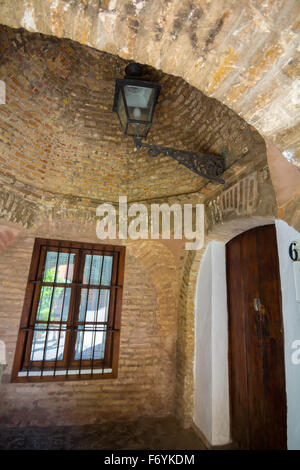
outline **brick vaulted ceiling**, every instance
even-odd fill
[[[163,156],[152,158],[144,151],[135,151],[132,140],[122,135],[117,115],[112,113],[115,79],[124,77],[124,68],[128,62],[120,58],[71,41],[13,29],[3,26],[0,30],[0,77],[7,85],[7,103],[0,106],[0,180],[21,183],[24,191],[38,191],[40,195],[44,192],[94,200],[117,201],[119,195],[127,194],[130,200],[144,200],[198,191],[205,194],[216,187],[170,158]],[[264,141],[257,131],[226,106],[189,85],[183,79],[146,67],[148,77],[163,84],[148,142],[189,150],[226,154],[227,178],[240,171],[250,161],[265,153]]]

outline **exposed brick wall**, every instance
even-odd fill
[[[159,242],[145,240],[138,242],[128,241],[126,272],[126,286],[124,299],[125,323],[125,337],[122,331],[124,370],[133,371],[138,380],[128,378],[108,384],[116,393],[112,395],[119,398],[113,403],[117,410],[121,402],[124,414],[119,416],[127,419],[133,412],[130,403],[139,403],[138,409],[153,415],[175,412],[185,425],[190,425],[193,407],[194,315],[194,304],[196,281],[202,252],[185,252],[180,240],[172,247],[166,249],[167,241]],[[17,328],[21,310],[33,240],[32,236],[39,236],[91,241],[95,238],[95,214],[93,214],[94,223],[80,221],[80,211],[74,217],[45,219],[42,227],[24,231],[22,238],[18,237],[13,246],[2,253],[1,266],[3,275],[8,272],[8,280],[3,278],[2,283],[3,327],[2,333],[9,338],[10,365],[15,345]],[[274,198],[264,156],[262,156],[257,167],[252,168],[258,179],[257,193],[255,197],[255,205],[251,207],[251,214],[272,217],[275,213]],[[235,231],[245,228],[245,219],[249,226],[247,213],[236,214],[234,210],[224,212],[221,220],[219,211],[214,215],[216,226],[211,223],[211,208],[207,206],[207,213],[211,232],[209,238],[217,233],[215,229],[221,229],[222,236],[227,235],[226,223],[234,218]],[[17,390],[22,390],[19,385],[4,385],[4,404],[9,395],[7,421],[20,413],[23,417],[25,410],[13,409],[18,400]],[[128,384],[133,396],[138,396],[137,402],[128,400],[126,407],[120,398],[118,384],[124,392]],[[51,400],[43,410],[38,409],[34,416],[45,415],[56,416],[57,409]],[[171,198],[169,202],[186,202],[191,203],[202,202],[199,193],[185,198]],[[67,422],[73,423],[77,401],[73,401],[66,417]],[[13,287],[12,279],[16,270],[18,274],[18,288]],[[212,195],[213,200],[220,201],[223,193],[218,192]],[[84,410],[80,419],[88,420],[90,415],[89,411]],[[229,186],[222,191],[226,194],[236,183],[234,179]],[[16,245],[20,252],[15,260],[12,251]],[[30,386],[33,396],[41,386]],[[17,315],[6,314],[17,306]],[[146,373],[139,374],[142,370],[142,364],[146,365]],[[55,393],[56,389],[52,384],[48,390]],[[21,269],[16,269],[17,261],[21,261]],[[9,373],[9,367],[5,373],[7,381]],[[250,191],[249,196],[253,204],[253,195]],[[138,335],[133,331],[138,324]],[[146,291],[141,290],[145,282]],[[148,394],[152,386],[151,399]],[[229,227],[229,234],[234,229]],[[141,356],[136,360],[136,353]],[[267,196],[264,188],[268,188]],[[25,424],[27,418],[22,418]],[[23,255],[27,261],[23,262]]]
[[[113,380],[99,380],[64,383],[14,384],[9,383],[17,335],[34,238],[36,236],[99,242],[95,236],[95,226],[87,226],[83,229],[74,224],[56,222],[55,226],[45,225],[35,232],[25,231],[16,239],[14,244],[0,252],[0,297],[1,301],[0,316],[0,338],[6,342],[8,364],[4,371],[3,382],[0,386],[0,401],[1,423],[8,425],[65,425],[91,423],[120,419],[129,420],[142,416],[160,416],[174,413],[175,383],[175,354],[176,332],[177,270],[172,253],[162,242],[131,242],[127,248],[121,331],[119,374],[118,378]]]
[[[191,276],[195,275],[195,269],[191,272],[195,258],[199,254],[193,250],[183,255],[181,261],[180,291],[179,296],[177,325],[178,329],[177,354],[176,379],[176,387],[175,391],[176,397],[176,414],[180,421],[186,426],[190,426],[193,407],[193,392],[194,388],[193,377],[194,351],[194,306],[195,290],[191,289],[195,284]]]
[[[7,104],[0,106],[0,217],[19,224],[8,227],[27,228],[0,253],[0,330],[7,344],[9,361],[1,388],[2,418],[7,424],[77,424],[111,419],[111,407],[115,416],[122,419],[132,419],[140,415],[159,416],[175,412],[186,424],[190,422],[193,407],[194,301],[196,281],[201,253],[184,253],[182,246],[170,249],[162,242],[128,242],[126,263],[119,379],[112,381],[79,382],[56,384],[8,384],[34,237],[38,236],[76,240],[95,241],[95,209],[100,202],[118,201],[118,195],[127,194],[129,199],[146,202],[193,203],[218,201],[221,190],[225,191],[241,177],[264,166],[266,161],[265,145],[261,136],[232,111],[214,99],[208,98],[179,78],[147,67],[148,76],[164,84],[149,141],[166,146],[219,153],[225,151],[228,168],[225,174],[226,184],[224,188],[215,183],[209,183],[167,157],[150,158],[145,152],[134,152],[132,142],[122,137],[117,116],[111,112],[115,79],[123,76],[126,61],[70,41],[0,28],[1,78],[7,82]],[[260,215],[276,213],[271,182],[261,177],[258,199]],[[205,228],[213,226],[211,215]]]
[[[27,185],[22,190],[27,196],[45,194],[46,199],[64,196],[76,206],[81,203],[92,207],[94,200],[116,201],[119,194],[126,194],[133,200],[162,197],[194,191],[201,191],[205,194],[218,186],[198,176],[169,157],[161,156],[152,159],[144,150],[135,152],[132,140],[123,137],[116,113],[112,113],[115,79],[123,76],[127,62],[118,57],[103,53],[71,41],[0,27],[0,78],[6,82],[7,100],[6,105],[0,105],[0,180],[10,179],[10,185]],[[217,101],[206,97],[198,90],[190,86],[182,79],[145,67],[148,78],[161,82],[163,86],[149,138],[149,142],[181,149],[226,154],[226,178],[235,173],[243,163],[245,155],[255,162],[257,155],[265,152],[263,140],[256,131],[232,111]]]
[[[68,41],[50,39],[2,28],[1,33],[1,78],[5,81],[7,96],[6,104],[0,107],[1,117],[1,167],[3,172],[37,188],[49,189],[54,193],[61,193],[94,198],[102,195],[109,199],[114,199],[114,194],[123,184],[123,174],[126,169],[126,158],[127,150],[126,141],[123,145],[120,136],[119,124],[111,110],[113,95],[113,78],[120,75],[125,62],[99,52],[93,55],[93,51]]]
[[[294,151],[296,155],[294,161],[299,167],[299,119],[297,105],[297,80],[299,76],[299,39],[298,0],[257,0],[237,2],[233,0],[172,1],[102,0],[73,0],[69,2],[62,0],[25,0],[3,0],[0,5],[0,22],[16,28],[23,27],[30,31],[40,32],[59,37],[66,37],[101,50],[156,67],[167,73],[182,77],[190,84],[203,91],[206,95],[215,97],[228,106],[257,128],[266,137],[270,137],[280,149]]]
[[[6,226],[2,227],[0,224],[0,251],[4,250],[7,247],[13,243],[18,232],[9,228],[5,227]]]

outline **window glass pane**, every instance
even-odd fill
[[[55,282],[65,282],[69,283],[72,282],[73,278],[74,265],[75,255],[74,253],[59,253],[57,267],[56,278]]]
[[[50,321],[60,321],[61,314],[63,301],[64,301],[64,288],[58,288],[57,286],[54,290],[51,308]]]
[[[68,315],[69,306],[70,298],[71,288],[67,288],[55,287],[53,297],[51,309],[50,321],[67,321]],[[62,313],[62,308],[63,310],[63,316]],[[61,318],[61,314],[62,316],[64,318]]]
[[[95,255],[89,255],[89,254],[85,256],[85,263],[84,270],[83,283],[88,284],[99,285],[100,283],[101,272],[102,268],[103,256]]]
[[[41,361],[43,358],[43,354],[45,343],[46,335],[46,331],[38,331],[38,329],[37,328],[34,332],[30,360],[33,361]],[[40,328],[46,328],[46,325],[39,325]]]
[[[58,252],[51,251],[47,251],[45,265],[44,273],[43,282],[61,282],[63,283],[68,282],[68,283],[72,282],[73,276],[75,253],[68,253],[62,252],[58,254]]]
[[[93,341],[95,346],[94,347],[94,358],[95,360],[99,360],[104,359],[105,349],[106,336],[106,332],[104,331],[100,331],[102,332],[97,331],[95,334],[95,338]]]
[[[101,285],[105,286],[109,286],[111,285],[111,281],[112,267],[113,257],[111,256],[104,256],[103,270],[102,275]]]
[[[82,289],[81,292],[80,308],[79,313],[79,321],[85,321],[85,313],[86,309],[87,295],[88,289]]]
[[[43,282],[54,282],[57,259],[57,252],[49,251],[48,251],[46,255],[46,259],[44,273]]]
[[[92,256],[90,255],[85,255],[85,263],[84,268],[83,283],[85,284],[89,284],[90,269],[91,265],[91,260]]]
[[[113,257],[111,256],[89,255],[89,254],[85,256],[85,262],[83,279],[83,283],[86,284],[101,285],[110,286],[111,282],[111,277]],[[102,280],[100,279],[101,275],[102,270]],[[101,266],[103,262],[103,267]]]
[[[90,321],[96,321],[97,313],[97,307],[98,303],[99,291],[98,289],[90,289],[89,288],[87,309],[85,321],[89,322]]]
[[[99,293],[99,289],[82,289],[81,294],[80,310],[79,317],[79,321],[85,321],[89,322],[93,321],[97,321],[97,309]]]
[[[73,276],[74,264],[75,254],[71,253],[67,253],[61,252],[59,255],[58,259],[56,277],[55,282],[60,283],[68,283],[72,282]]]
[[[63,357],[65,338],[65,326],[62,326],[62,329],[59,331],[57,331],[58,326],[55,326],[56,330],[54,331],[52,330],[50,325],[48,332],[45,351],[45,356],[44,360],[48,361],[52,361],[56,360],[56,355],[58,361],[62,361]]]
[[[31,351],[30,361],[46,361],[55,360],[57,355],[57,359],[58,361],[63,359],[63,355],[65,339],[65,331],[66,327],[64,324],[59,332],[57,325],[49,326],[48,335],[46,329],[47,325],[45,324],[36,325],[34,333]]]
[[[51,305],[51,310],[50,321],[67,321],[70,301],[71,292],[71,288],[65,288],[55,287],[55,288],[48,286],[43,286],[41,289],[39,303],[36,320],[39,321],[48,321],[50,308]],[[51,303],[52,293],[53,295],[52,306]],[[62,307],[63,309],[63,315],[62,312]]]
[[[79,326],[79,330],[77,334],[76,344],[75,349],[75,360],[97,360],[104,359],[105,347],[106,335],[106,331],[96,331],[96,327],[91,325],[86,325],[84,331],[82,326]],[[97,327],[98,330],[101,328]]]
[[[108,317],[108,312],[110,295],[110,291],[107,289],[102,289],[100,292],[100,299],[99,296],[99,289],[82,289],[81,294],[80,308],[79,315],[79,321],[94,322],[106,322]]]
[[[97,322],[106,322],[108,318],[109,301],[110,297],[110,290],[106,289],[100,291],[100,296],[98,308]]]
[[[65,296],[63,308],[63,312],[61,320],[62,321],[66,322],[68,318],[69,309],[71,293],[71,288],[66,288],[65,291]]]
[[[53,291],[53,287],[47,286],[43,286],[41,289],[39,303],[36,320],[41,321],[48,321],[52,295]]]
[[[90,280],[90,284],[97,285],[101,284],[100,283],[101,270],[102,268],[103,256],[94,255],[93,257],[91,275]]]

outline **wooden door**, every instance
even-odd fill
[[[231,240],[226,247],[227,282],[229,322],[229,372],[231,411],[231,431],[233,440],[243,449],[286,449],[286,404],[283,331],[281,308],[281,291],[275,225],[268,225],[250,230]]]

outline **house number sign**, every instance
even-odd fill
[[[289,247],[289,254],[290,258],[294,261],[300,261],[300,242],[292,242]]]

